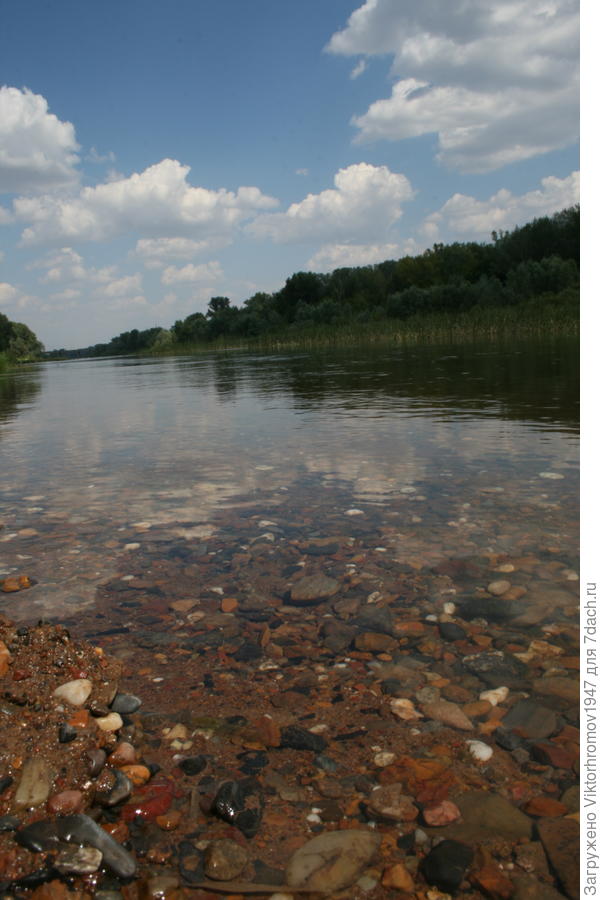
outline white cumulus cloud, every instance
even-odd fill
[[[579,172],[575,172],[563,179],[552,176],[541,179],[541,187],[521,195],[515,195],[503,188],[485,201],[459,193],[455,194],[436,212],[427,217],[422,226],[422,232],[429,240],[437,240],[441,235],[447,240],[481,239],[489,240],[492,231],[509,230],[526,223],[534,218],[552,214],[579,202],[579,191],[580,183]]]
[[[147,268],[160,268],[167,260],[184,259],[192,259],[206,252],[211,252],[224,246],[227,240],[220,237],[202,240],[196,240],[189,238],[181,237],[146,238],[138,240],[133,254],[141,258]]]
[[[11,193],[26,193],[52,190],[77,183],[79,175],[76,169],[79,159],[74,126],[69,122],[63,122],[50,112],[45,98],[26,89],[2,86],[0,90],[0,192]]]
[[[308,194],[301,202],[292,204],[285,212],[260,215],[247,226],[247,232],[256,237],[268,237],[277,243],[312,242],[319,240],[336,242],[366,239],[385,235],[388,229],[401,217],[405,203],[413,198],[414,193],[409,181],[404,175],[391,172],[386,166],[375,166],[363,162],[338,170],[334,178],[334,188],[325,190],[318,194]]]
[[[352,119],[359,130],[358,140],[401,140],[431,133],[438,134],[440,160],[447,165],[467,172],[484,172],[573,143],[578,137],[578,3],[574,0],[505,0],[501,3],[491,3],[487,0],[463,0],[459,3],[441,3],[437,0],[368,0],[351,15],[345,28],[333,35],[327,47],[330,52],[352,56],[393,55],[392,73],[397,79],[390,97],[376,100],[365,113]]]
[[[220,264],[216,261],[211,261],[204,264],[194,265],[190,263],[180,268],[173,266],[166,267],[161,277],[161,282],[165,285],[170,285],[178,283],[213,283],[223,276],[223,272]]]
[[[231,237],[239,224],[257,212],[277,206],[276,200],[263,194],[255,187],[241,187],[235,192],[224,189],[212,190],[192,186],[187,179],[190,169],[176,160],[165,159],[141,172],[82,189],[76,197],[49,196],[16,198],[14,202],[15,215],[29,224],[22,233],[22,245],[27,246],[46,242],[67,241],[109,240],[122,234],[134,232],[151,237],[174,236],[188,236],[200,239]]]
[[[323,272],[328,272],[338,268],[370,265],[389,259],[397,258],[407,252],[400,244],[394,243],[384,244],[327,244],[320,248],[307,262],[307,268],[312,271]]]

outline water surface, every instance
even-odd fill
[[[563,575],[576,565],[577,542],[578,413],[577,347],[574,341],[551,341],[262,354],[233,352],[160,359],[119,358],[41,364],[14,375],[0,376],[0,452],[2,479],[0,494],[0,577],[25,571],[39,582],[34,589],[3,601],[11,616],[65,616],[95,604],[98,586],[113,578],[127,578],[136,568],[136,556],[152,540],[163,556],[181,545],[200,556],[211,552],[211,540],[225,534],[231,545],[247,546],[249,534],[239,529],[240,515],[254,517],[256,536],[276,522],[281,540],[290,538],[285,526],[302,522],[305,536],[323,540],[332,535],[372,534],[381,554],[419,568],[437,561],[492,553],[519,556],[526,552],[559,554]]]

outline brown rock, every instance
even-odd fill
[[[479,700],[462,706],[462,710],[468,718],[479,718],[483,717],[489,713],[493,707],[489,701],[485,700]]]
[[[531,799],[523,808],[524,812],[531,816],[544,817],[561,817],[569,812],[568,808],[562,803],[552,798],[542,796],[538,796]]]
[[[547,818],[538,820],[537,826],[538,832],[548,859],[550,866],[555,872],[564,890],[572,900],[576,900],[579,896],[579,826],[577,822],[571,819],[561,819]]]
[[[0,641],[0,677],[4,675],[8,672],[10,659],[11,658],[10,653],[6,645],[3,641]]]
[[[452,801],[444,800],[440,804],[428,808],[423,811],[423,817],[426,823],[431,826],[442,826],[447,825],[459,819],[461,814],[459,809]]]
[[[403,785],[399,783],[394,783],[372,790],[367,802],[368,811],[377,818],[389,821],[414,821],[418,815],[418,810],[414,805],[411,797],[405,794]]]
[[[221,602],[221,611],[225,613],[230,613],[237,609],[239,604],[237,599],[232,597],[224,597]]]
[[[487,591],[495,596],[501,596],[511,589],[511,583],[506,580],[495,580],[487,585]]]
[[[538,742],[531,747],[531,755],[538,761],[545,765],[550,765],[556,768],[570,769],[577,760],[580,755],[576,752],[550,742]]]
[[[372,652],[385,652],[395,650],[398,646],[398,642],[392,636],[374,632],[364,632],[355,638],[354,643],[357,650]]]
[[[462,730],[469,731],[473,730],[473,725],[458,705],[448,701],[440,700],[435,702],[422,705],[422,709],[426,716],[440,722],[445,725]]]
[[[414,881],[410,873],[402,863],[398,863],[385,869],[381,882],[384,887],[407,892],[412,893],[415,889]]]
[[[317,574],[315,575],[305,576],[293,585],[291,591],[291,600],[293,604],[303,606],[319,602],[319,600],[328,598],[334,596],[340,590],[340,582],[323,574]]]
[[[122,740],[108,758],[109,765],[118,767],[123,766],[135,764],[137,758],[137,754],[135,749],[131,743],[123,741]]]
[[[556,696],[573,703],[579,703],[579,685],[577,680],[559,676],[549,676],[547,677],[535,679],[533,683],[533,690],[539,694]]]
[[[469,874],[469,880],[479,888],[484,893],[493,900],[509,900],[513,893],[514,888],[512,882],[502,871],[496,864],[488,864],[482,868]]]
[[[244,848],[231,839],[226,838],[211,842],[206,851],[204,865],[205,874],[210,878],[220,881],[227,881],[233,879],[242,872],[248,860],[248,853]]]
[[[85,806],[85,799],[83,793],[78,790],[66,790],[50,796],[47,802],[47,811],[52,814],[64,815],[81,812]]]
[[[151,776],[150,770],[145,766],[137,764],[138,765],[126,765],[121,767],[121,771],[130,779],[134,786],[138,787],[147,783]]]

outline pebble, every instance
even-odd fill
[[[537,830],[547,856],[557,875],[563,889],[572,900],[579,898],[579,824],[572,819],[564,819],[547,818],[538,820],[537,825]]]
[[[108,758],[108,765],[120,767],[133,764],[136,762],[137,756],[136,750],[132,744],[125,741],[121,741],[112,752]]]
[[[82,792],[78,790],[66,790],[48,797],[46,809],[49,813],[63,815],[82,811],[85,804],[84,796]]]
[[[59,699],[67,702],[73,706],[82,706],[88,699],[92,691],[92,682],[86,678],[80,678],[65,683],[56,688],[54,692],[54,696]]]
[[[503,703],[507,698],[509,694],[509,688],[504,686],[481,692],[479,695],[479,699],[483,701],[488,701],[493,706]]]
[[[110,705],[111,711],[121,714],[129,715],[134,713],[141,707],[142,702],[139,698],[132,694],[118,692]]]
[[[320,600],[332,597],[339,591],[341,585],[338,581],[323,574],[316,574],[303,577],[291,587],[291,600],[292,604],[301,606],[308,605],[319,602]]]
[[[435,702],[422,705],[423,713],[428,717],[445,725],[462,730],[468,731],[473,730],[474,726],[458,705],[449,701],[441,700]]]
[[[117,732],[123,725],[123,719],[117,712],[112,712],[105,716],[95,719],[97,726],[102,730],[108,732]]]
[[[65,847],[59,851],[54,861],[54,867],[62,874],[77,874],[81,875],[92,874],[98,870],[103,860],[103,855],[101,851],[94,847]]]
[[[121,878],[130,878],[136,873],[136,864],[134,859],[128,851],[87,815],[79,814],[56,819],[56,824],[60,837],[70,843],[88,844],[100,851],[107,866]]]
[[[204,872],[207,877],[220,881],[226,881],[236,878],[242,871],[248,862],[248,854],[246,850],[234,841],[230,839],[219,839],[211,842],[205,851],[204,866]]]
[[[487,585],[487,591],[494,596],[500,597],[508,591],[509,591],[511,587],[511,583],[507,580],[503,579],[499,579],[492,582]]]
[[[458,889],[474,857],[474,853],[471,847],[461,842],[449,839],[451,840],[444,840],[429,852],[421,864],[421,870],[428,883],[441,889],[452,893]]]
[[[394,783],[373,789],[367,801],[367,812],[377,819],[386,821],[403,822],[414,821],[419,813],[410,796],[406,795],[403,783]]]
[[[423,817],[426,823],[431,826],[443,826],[451,823],[459,819],[461,815],[459,808],[452,801],[446,800],[436,806],[427,808],[423,810]]]
[[[558,721],[555,711],[531,699],[524,699],[518,701],[508,712],[504,717],[502,723],[504,728],[517,731],[519,735],[527,738],[539,740],[548,737],[558,729]]]
[[[348,887],[354,883],[374,857],[380,845],[381,837],[372,831],[355,829],[326,832],[312,839],[293,854],[286,868],[286,884],[293,888],[330,894]]]
[[[280,747],[298,750],[309,750],[320,754],[327,746],[327,740],[320,735],[298,726],[292,725],[281,729]]]
[[[220,786],[213,803],[213,811],[222,819],[237,827],[247,838],[253,837],[258,831],[262,819],[263,801],[258,789],[258,785],[251,779],[241,782],[227,781]]]
[[[385,887],[409,893],[413,893],[415,889],[415,883],[409,871],[403,863],[397,863],[385,869],[380,883]]]
[[[188,757],[179,761],[178,766],[186,775],[191,776],[198,774],[206,768],[207,764],[207,758],[201,755],[197,755],[192,757]]]
[[[475,741],[467,741],[470,753],[477,761],[484,762],[490,759],[493,754],[493,748],[483,742],[473,740]]]
[[[405,698],[396,698],[391,700],[390,705],[391,711],[396,717],[406,721],[418,720],[419,718],[423,718],[423,714],[416,710],[412,701]]]
[[[29,758],[24,762],[14,801],[15,809],[21,809],[36,808],[47,801],[52,786],[53,776],[47,763],[41,758]]]

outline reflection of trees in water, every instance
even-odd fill
[[[32,369],[22,372],[0,376],[0,425],[18,416],[24,406],[29,405],[41,390],[41,378],[39,370]]]
[[[235,352],[202,357],[200,366],[181,360],[181,375],[186,384],[194,383],[205,390],[211,386],[222,400],[233,399],[240,383],[266,401],[279,393],[291,395],[298,409],[389,407],[400,401],[403,407],[438,409],[446,414],[453,412],[498,416],[519,421],[551,421],[577,427],[579,390],[578,342],[567,338],[544,341],[520,341],[509,344],[471,344],[398,348],[366,348],[265,355]]]

